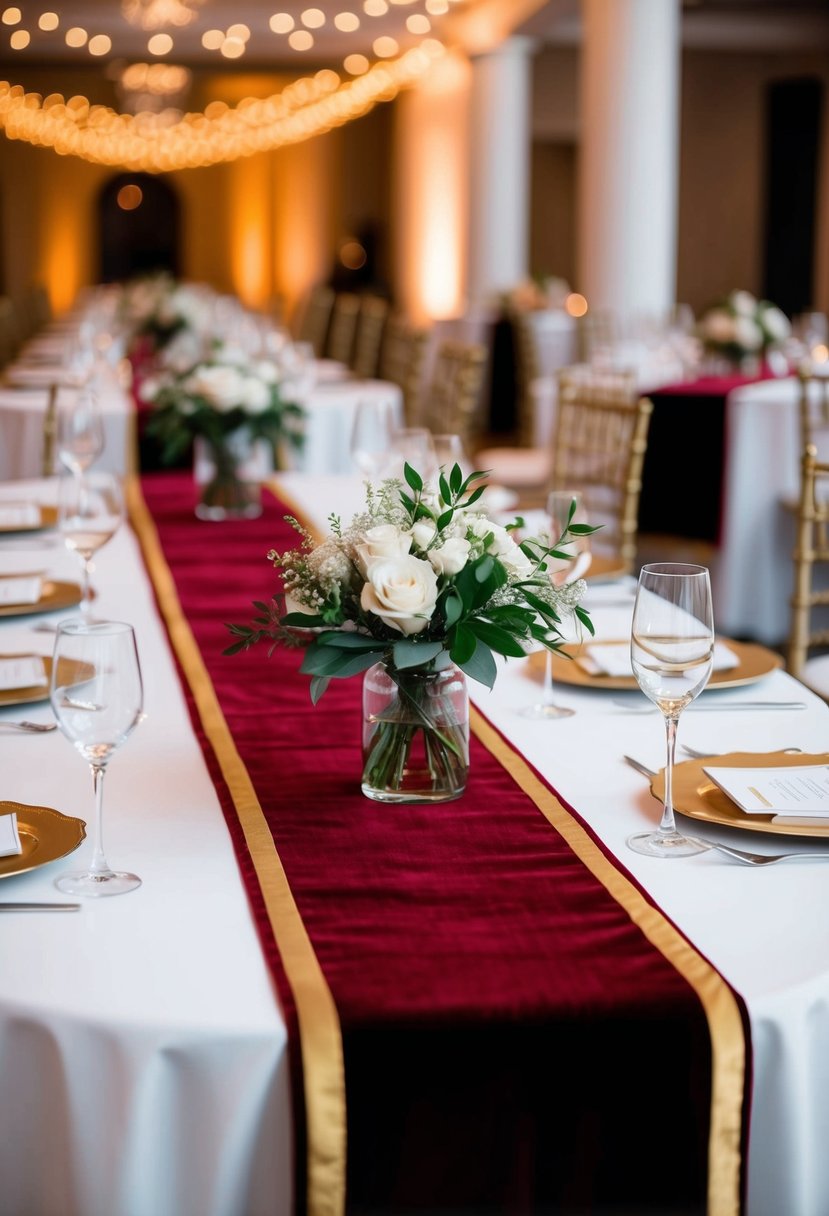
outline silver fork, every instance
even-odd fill
[[[29,732],[40,733],[44,733],[53,731],[57,729],[56,723],[37,723],[26,720],[12,721],[14,720],[0,720],[0,727],[5,727]]]
[[[680,749],[692,758],[699,759],[713,758],[727,753],[722,753],[711,751],[702,751],[691,747],[685,744],[680,744]],[[795,746],[791,746],[774,750],[790,753],[797,753],[802,752],[802,748]],[[740,749],[731,749],[735,751]]]

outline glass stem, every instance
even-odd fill
[[[93,568],[91,560],[84,558],[82,562],[83,567],[81,609],[83,615],[86,619],[90,619],[92,606],[91,581],[91,573]]]
[[[675,748],[678,723],[678,716],[665,715],[667,751],[667,760],[665,772],[665,787],[663,812],[659,828],[660,835],[672,835],[676,833],[672,793],[673,773],[675,758]]]
[[[90,869],[91,874],[102,877],[112,873],[105,857],[103,849],[103,825],[102,821],[103,803],[104,766],[92,764],[90,766],[93,778],[95,799],[95,820],[93,836],[93,857]]]
[[[553,706],[554,702],[553,677],[552,674],[552,653],[548,648],[545,652],[545,670],[542,695],[542,705],[546,707]]]

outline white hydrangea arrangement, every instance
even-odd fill
[[[747,357],[761,357],[772,347],[781,343],[790,335],[791,327],[788,319],[783,312],[769,301],[759,300],[749,291],[736,290],[706,312],[699,321],[698,335],[706,350],[736,362]]]

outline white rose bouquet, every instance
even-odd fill
[[[758,300],[748,291],[738,290],[730,293],[726,298],[709,309],[701,318],[698,327],[698,335],[706,350],[735,362],[751,357],[761,357],[773,346],[783,341],[789,336],[791,329],[788,319],[782,311],[766,300]]]
[[[428,677],[456,668],[491,688],[498,672],[494,655],[523,658],[537,643],[555,651],[562,646],[561,614],[572,615],[592,634],[590,615],[580,605],[586,583],[555,586],[547,564],[565,556],[558,548],[570,536],[595,530],[570,521],[562,537],[515,540],[520,521],[506,528],[489,519],[478,504],[484,489],[481,472],[465,477],[457,464],[432,488],[407,464],[404,484],[394,478],[366,488],[366,508],[346,527],[333,515],[330,534],[318,544],[298,522],[287,516],[302,538],[299,548],[267,555],[281,575],[282,592],[269,603],[254,604],[260,614],[248,625],[228,625],[236,640],[226,651],[229,655],[262,642],[306,647],[300,670],[311,676],[310,695],[315,704],[333,678],[350,677],[381,664],[395,694],[384,711],[373,713],[364,741],[365,764],[363,790],[388,790],[387,801],[413,800],[405,796],[406,774],[412,770],[415,744],[425,753],[429,789],[441,789],[468,764],[467,722],[449,703],[448,694],[430,694]]]

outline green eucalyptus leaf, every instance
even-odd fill
[[[478,643],[474,634],[465,624],[458,624],[454,631],[454,639],[450,649],[450,656],[455,663],[463,667],[464,663],[470,660],[475,652]]]
[[[473,618],[468,623],[469,627],[478,639],[497,652],[508,657],[524,657],[526,652],[508,631],[491,623]]]
[[[415,493],[421,492],[423,488],[423,482],[421,477],[414,468],[405,461],[404,468],[404,476],[407,483]]]
[[[315,706],[318,703],[328,686],[329,682],[329,678],[322,676],[314,676],[310,682],[310,694],[312,702]]]
[[[409,638],[393,643],[393,659],[395,667],[402,670],[423,665],[432,661],[444,649],[443,642],[419,642]]]
[[[458,664],[465,673],[470,677],[490,688],[493,687],[497,674],[497,665],[490,649],[485,643],[477,640],[475,649],[469,659]]]

